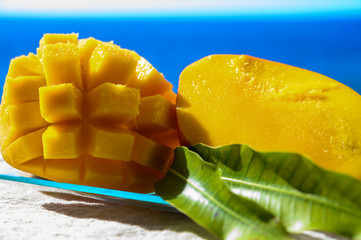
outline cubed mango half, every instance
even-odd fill
[[[11,61],[2,99],[1,108],[0,135],[1,151],[5,160],[11,165],[21,170],[55,181],[146,193],[153,191],[153,183],[164,176],[172,161],[173,150],[178,139],[176,120],[170,114],[175,112],[175,105],[167,100],[169,95],[174,100],[174,93],[170,94],[172,86],[151,64],[134,52],[120,47],[110,42],[105,42],[92,38],[78,40],[78,34],[45,34],[42,39],[36,55],[22,56]],[[138,118],[142,131],[130,126]],[[165,135],[169,132],[177,134]]]

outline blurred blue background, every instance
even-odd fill
[[[135,1],[120,4],[110,0],[99,1],[102,5],[96,4],[92,1],[15,1],[0,0],[0,84],[3,84],[11,58],[31,52],[35,52],[40,39],[44,33],[79,33],[80,38],[92,37],[105,41],[113,40],[118,45],[136,51],[150,61],[174,86],[174,91],[177,91],[179,74],[189,64],[205,56],[212,54],[245,54],[293,65],[321,73],[342,82],[361,93],[361,1],[346,0],[342,1],[298,1],[293,3],[289,1],[255,1],[248,3],[241,1],[205,1],[186,1],[176,6],[170,3],[159,1]]]

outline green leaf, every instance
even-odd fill
[[[174,206],[179,210],[187,215],[200,225],[207,229],[215,235],[224,239],[290,239],[284,229],[275,219],[273,215],[256,204],[249,200],[232,193],[225,183],[221,179],[220,171],[214,164],[205,161],[197,154],[184,147],[180,147],[175,150],[175,161],[165,177],[160,181],[155,184],[156,193]]]
[[[324,170],[314,164],[308,159],[298,154],[286,153],[259,153],[244,145],[231,145],[214,148],[199,144],[189,148],[196,152],[207,162],[215,164],[220,171],[223,181],[235,194],[252,200],[272,213],[279,218],[289,232],[300,232],[306,230],[321,230],[343,235],[356,239],[361,239],[361,182],[348,176]]]

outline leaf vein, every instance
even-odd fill
[[[262,231],[266,233],[266,234],[270,234],[270,232],[268,231],[263,231],[263,228],[261,228],[256,224],[249,219],[248,218],[244,218],[240,216],[233,211],[230,211],[224,204],[205,192],[201,191],[201,189],[199,188],[191,182],[181,174],[172,168],[168,170],[171,172],[181,179],[186,182],[192,187],[197,190],[197,191],[203,195],[208,198],[218,206],[225,212],[237,219],[245,224],[248,224],[250,227],[253,226],[252,228],[256,229],[258,231]],[[236,195],[234,195],[237,197],[240,197]]]
[[[355,214],[355,209],[351,209],[346,207],[347,206],[336,205],[322,199],[314,196],[310,194],[305,194],[298,191],[285,191],[282,189],[268,186],[250,182],[225,177],[221,177],[221,179],[227,181],[232,182],[236,182],[242,185],[247,185],[251,186],[255,188],[268,190],[270,191],[277,192],[280,194],[286,195],[290,195],[312,201],[318,202],[318,203],[329,207],[332,208],[344,211],[352,215],[356,216],[361,217],[361,214],[358,210]]]

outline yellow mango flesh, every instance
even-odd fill
[[[78,124],[53,124],[48,127],[42,135],[43,149],[43,155],[45,159],[73,159],[77,158],[81,155],[83,151],[82,146],[82,125]]]
[[[155,69],[147,60],[133,52],[133,56],[138,60],[138,65],[137,63],[136,70],[137,74],[133,75],[129,83],[129,87],[140,88],[140,93],[142,97],[160,94],[167,92],[171,92],[172,87],[172,83],[163,83],[164,76]]]
[[[73,84],[66,83],[55,85],[42,87],[38,89],[40,98],[40,109],[42,117],[49,123],[56,123],[69,121],[76,120],[81,120],[83,116],[83,95],[81,91],[76,88]]]
[[[23,163],[42,156],[43,155],[42,140],[42,135],[46,129],[42,127],[42,129],[29,133],[18,138],[13,142],[11,143],[9,147],[5,149],[5,155],[9,156],[8,160],[11,164],[15,165],[19,165]]]
[[[7,76],[8,77],[14,78],[20,76],[39,76],[44,75],[43,70],[43,66],[42,68],[39,58],[35,55],[31,53],[27,56],[23,56],[17,57],[11,60]]]
[[[143,65],[146,60],[134,52],[120,47],[111,42],[105,43],[92,38],[77,40],[77,34],[47,34],[41,39],[37,55],[31,54],[12,59],[4,87],[1,106],[0,139],[2,155],[9,164],[21,170],[55,181],[87,185],[138,192],[153,192],[153,183],[164,176],[172,161],[173,148],[179,145],[175,114],[174,93],[171,92],[172,85],[147,62],[148,69],[141,69],[136,66]],[[158,124],[156,130],[144,134],[133,125],[139,116],[143,119],[149,119]],[[140,105],[147,101],[147,97],[151,99],[147,106],[163,114],[157,116]]]
[[[49,124],[41,117],[40,109],[38,100],[33,102],[22,103],[14,105],[2,105],[1,127],[4,134],[1,140],[4,147],[8,145],[19,137],[26,134],[36,130],[44,127]]]
[[[4,92],[3,94],[7,95],[6,99],[8,104],[15,104],[36,101],[39,99],[39,88],[46,85],[46,82],[44,76],[21,76],[14,78],[8,77],[6,80],[6,84],[4,87]]]
[[[48,85],[56,85],[62,83],[71,83],[75,85],[79,90],[83,90],[83,83],[81,77],[81,70],[79,54],[78,50],[77,45],[70,43],[56,43],[52,44],[44,45],[42,52],[42,59],[41,59],[44,70],[46,80]]]
[[[85,83],[87,91],[94,89],[95,87],[107,82],[126,85],[130,80],[136,69],[137,61],[130,50],[120,48],[119,46],[109,43],[99,43],[95,48],[89,60],[88,64],[88,68],[85,77]]]
[[[44,34],[42,38],[39,42],[39,46],[37,49],[37,55],[41,58],[42,58],[43,50],[45,45],[53,44],[58,43],[71,43],[76,45],[78,42],[78,34],[74,33],[70,34]]]
[[[248,56],[224,55],[214,55],[202,59],[189,66],[181,73],[176,108],[180,134],[185,144],[205,143],[214,146],[239,143],[247,144],[259,151],[284,151],[301,153],[309,157],[317,164],[325,168],[347,174],[361,180],[361,96],[350,88],[334,80],[320,74],[283,64]]]
[[[100,128],[92,125],[88,131],[88,154],[94,157],[110,159],[122,161],[131,161],[133,148],[134,144],[134,136],[124,129],[120,128]]]
[[[138,132],[150,137],[157,134],[171,131],[177,128],[176,123],[176,117],[174,105],[167,100],[161,95],[153,95],[141,99],[139,108],[140,114],[136,116],[135,120],[130,122],[130,127],[137,130]]]
[[[135,88],[126,87],[125,85],[117,85],[109,83],[105,83],[90,91],[87,95],[88,109],[87,111],[90,118],[106,121],[106,120],[110,120],[119,124],[123,124],[136,117],[139,113],[140,97],[139,90]]]

